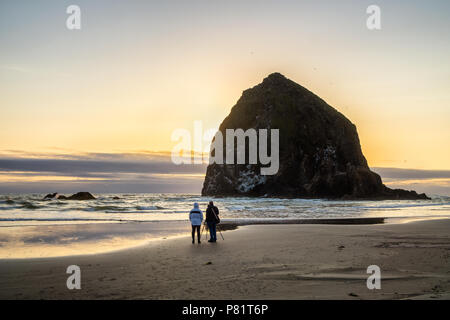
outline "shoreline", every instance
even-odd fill
[[[153,241],[136,247],[100,254],[32,259],[6,259],[0,265],[0,299],[210,299],[209,291],[204,288],[204,283],[209,283],[217,289],[213,299],[400,299],[418,297],[436,299],[450,297],[450,220],[444,219],[398,224],[360,225],[324,224],[247,225],[224,234],[225,240],[212,244],[203,241],[200,245],[190,243],[190,235]],[[366,267],[373,264],[379,265],[382,271],[382,289],[373,291],[366,288]],[[80,266],[82,274],[82,290],[68,290],[66,286],[66,267],[73,264]]]

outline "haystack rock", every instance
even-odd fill
[[[224,139],[224,149],[226,144],[225,129],[279,129],[279,171],[273,175],[260,175],[261,164],[210,164],[207,169],[202,191],[203,196],[257,196],[280,197],[348,199],[428,199],[427,195],[399,189],[390,189],[383,184],[379,175],[371,171],[363,154],[355,125],[343,115],[320,98],[300,85],[288,79],[279,73],[273,73],[263,80],[261,84],[244,91],[241,97],[219,127]]]

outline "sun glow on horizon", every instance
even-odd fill
[[[450,138],[450,80],[448,76],[450,49],[446,34],[450,24],[444,15],[449,4],[433,2],[413,6],[404,1],[392,2],[381,0],[379,4],[383,12],[383,29],[373,33],[365,27],[365,3],[324,1],[310,3],[269,1],[257,7],[246,1],[213,3],[209,1],[161,3],[129,1],[108,6],[108,2],[101,0],[95,2],[79,0],[83,15],[88,17],[80,31],[68,31],[63,23],[65,15],[65,4],[4,2],[0,11],[2,50],[0,56],[0,149],[10,156],[32,154],[39,157],[57,153],[67,156],[95,153],[137,153],[154,150],[169,154],[176,142],[171,141],[172,132],[180,127],[192,131],[194,121],[201,120],[205,128],[217,128],[245,89],[255,86],[270,73],[277,71],[312,91],[351,120],[357,127],[363,152],[370,166],[427,169],[450,169],[450,148],[446,147]]]

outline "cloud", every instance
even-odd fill
[[[144,152],[119,154],[105,153],[70,154],[29,154],[15,150],[14,152],[9,151],[7,155],[0,156],[0,193],[43,193],[56,191],[61,192],[74,192],[82,190],[100,193],[143,192],[179,192],[200,193],[204,175],[206,171],[206,164],[192,164],[176,165],[172,163],[169,152]]]
[[[27,68],[21,66],[11,65],[2,65],[1,67],[0,65],[0,69],[7,71],[9,71],[21,73],[30,73],[31,71]]]
[[[421,179],[444,178],[450,178],[450,170],[430,170],[408,169],[392,168],[384,167],[386,168],[378,167],[370,168],[384,178],[397,179]]]
[[[90,173],[154,173],[167,174],[182,173],[189,174],[206,172],[206,164],[191,164],[177,165],[172,162],[169,155],[161,154],[96,154],[92,153],[84,155],[58,155],[46,158],[34,158],[12,157],[0,158],[0,171],[21,171],[40,172],[76,175]]]
[[[399,188],[411,190],[414,190],[420,193],[425,193],[429,195],[439,195],[450,196],[450,170],[429,170],[411,169],[389,168],[374,167],[376,168],[370,168],[381,176],[384,184],[391,188]]]
[[[164,152],[139,151],[132,153],[30,153],[18,150],[7,150],[0,154],[0,193],[33,193],[89,191],[98,193],[173,192],[200,193],[207,164],[192,164],[176,165],[172,163],[170,153]],[[386,185],[392,188],[400,188],[414,190],[421,193],[446,195],[450,197],[450,170],[424,170],[375,167],[371,169],[379,174]]]

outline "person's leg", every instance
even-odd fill
[[[200,226],[197,226],[196,229],[197,229],[197,233],[198,243],[202,242],[199,240],[201,240],[200,237]]]
[[[217,240],[216,233],[216,225],[214,222],[212,225],[212,229],[213,241],[216,241]]]
[[[213,241],[213,230],[212,232],[213,224],[209,222],[207,223],[210,236],[209,242],[210,240],[210,242]]]
[[[196,242],[194,241],[195,237],[195,226],[192,225],[192,243]]]

